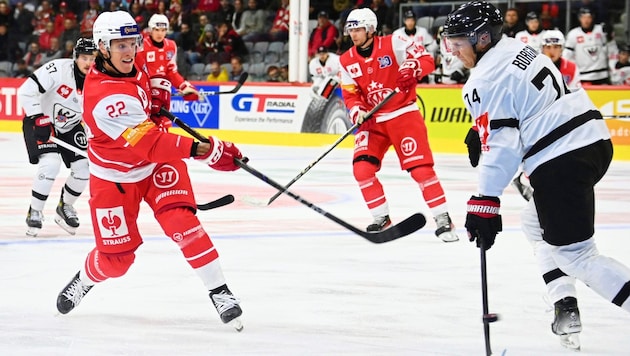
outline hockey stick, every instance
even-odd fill
[[[481,244],[479,248],[480,250],[481,274],[482,300],[483,317],[482,318],[484,326],[484,332],[486,355],[489,356],[492,354],[490,340],[490,328],[489,324],[498,320],[498,315],[493,313],[489,313],[488,299],[487,282],[487,275],[486,252],[482,239],[480,239]]]
[[[216,208],[227,205],[234,202],[234,195],[228,194],[216,200],[206,203],[201,204],[197,204],[197,209],[204,211]],[[49,140],[58,145],[71,151],[77,155],[87,158],[87,153],[74,146],[71,145],[61,140],[54,136],[51,136]]]
[[[388,229],[381,231],[372,233],[361,230],[328,212],[288,190],[283,186],[273,180],[250,166],[242,160],[235,158],[235,163],[243,169],[278,190],[310,208],[316,212],[331,220],[345,228],[359,235],[369,241],[378,244],[392,241],[410,234],[420,229],[426,224],[426,220],[423,214],[419,213],[414,214],[398,224]]]
[[[236,86],[232,89],[228,91],[205,91],[199,92],[199,95],[203,97],[210,96],[228,94],[233,94],[237,93],[248,78],[248,72],[243,72],[240,76]],[[181,93],[177,93],[173,95],[176,96],[185,96]]]
[[[315,160],[312,162],[303,170],[286,185],[283,187],[288,188],[292,185],[306,173],[315,165],[336,147],[347,137],[356,129],[361,125],[356,123],[345,132],[342,136],[337,139],[333,145]],[[397,87],[394,91],[389,94],[379,103],[371,110],[366,114],[364,118],[364,122],[369,119],[386,103],[397,93],[400,91]],[[268,205],[272,203],[275,200],[283,193],[280,189],[279,191],[270,198],[267,204]]]
[[[523,198],[527,201],[528,201],[532,198],[533,194],[533,189],[529,186],[521,182],[521,177],[524,173],[522,170],[519,175],[514,178],[511,183],[518,191]]]

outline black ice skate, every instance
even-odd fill
[[[367,232],[378,232],[387,229],[390,225],[391,227],[391,221],[388,215],[377,217],[376,217],[372,223],[372,224],[368,225],[366,229]]]
[[[28,227],[26,235],[30,237],[36,237],[38,233],[42,227],[43,215],[41,211],[35,210],[30,207],[26,218],[26,223]]]
[[[226,285],[224,285],[215,289],[211,290],[209,295],[223,323],[231,325],[239,332],[243,330],[243,325],[239,318],[242,314],[242,310],[239,305],[239,300],[235,297],[233,295]]]
[[[78,272],[69,283],[63,289],[58,296],[57,301],[57,308],[59,312],[63,314],[67,314],[77,306],[78,306],[82,299],[91,289],[94,285],[85,285],[79,277],[79,272]]]
[[[436,222],[437,228],[434,234],[443,241],[446,242],[454,242],[459,240],[459,239],[454,230],[454,226],[448,213],[444,213],[437,215],[434,219]]]
[[[554,303],[555,307],[555,317],[553,323],[551,324],[552,332],[560,336],[562,346],[574,350],[580,350],[579,333],[581,332],[582,328],[579,311],[576,298],[572,297],[566,297]]]
[[[65,204],[63,201],[63,193],[62,197],[59,202],[56,209],[56,215],[54,220],[57,224],[71,235],[75,235],[76,230],[79,226],[79,220],[76,211],[73,206],[69,204]]]

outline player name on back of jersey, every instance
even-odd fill
[[[525,46],[516,56],[512,63],[512,64],[516,66],[522,70],[525,70],[527,67],[534,59],[539,53],[533,48],[529,46]]]

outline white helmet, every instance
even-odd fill
[[[375,33],[378,25],[378,21],[375,13],[371,9],[367,8],[359,8],[351,11],[348,16],[344,28],[345,33],[348,34],[349,29],[359,28],[364,27],[368,33]]]
[[[562,32],[558,30],[547,30],[543,32],[542,37],[542,42],[543,46],[548,46],[557,45],[564,46],[565,40],[564,36]]]
[[[103,42],[107,50],[109,50],[111,40],[125,38],[136,38],[138,45],[142,46],[142,37],[140,29],[135,21],[129,13],[125,11],[116,11],[112,12],[103,12],[98,16],[93,25],[93,39],[98,48],[99,42]]]
[[[167,17],[165,15],[161,14],[155,14],[150,17],[148,24],[149,29],[160,28],[164,28],[168,29],[169,25],[169,21]]]

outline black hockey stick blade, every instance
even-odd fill
[[[315,160],[311,163],[287,184],[284,188],[288,188],[292,185],[298,180],[329,153],[335,148],[347,137],[357,129],[361,124],[356,123],[352,126],[343,134],[322,154]],[[397,88],[389,94],[379,103],[366,114],[364,120],[368,120],[384,105],[396,94],[401,91]],[[267,204],[268,205],[278,198],[282,193],[282,191],[277,191],[269,200]]]
[[[202,204],[197,204],[197,209],[204,211],[213,209],[228,205],[235,201],[235,199],[233,195],[229,194],[210,202]]]
[[[366,232],[352,225],[299,196],[260,172],[247,164],[244,159],[235,158],[235,163],[244,170],[287,195],[318,213],[371,242],[379,244],[395,240],[408,235],[422,228],[426,223],[426,219],[423,214],[417,213],[413,215],[396,225],[386,230],[375,232]]]

